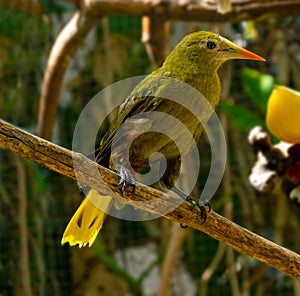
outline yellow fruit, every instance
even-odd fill
[[[269,130],[272,134],[276,136],[279,140],[290,143],[300,143],[300,92],[296,91],[284,86],[275,86],[271,94],[268,102],[266,119],[266,123]]]

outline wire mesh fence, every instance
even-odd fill
[[[60,243],[64,228],[84,196],[75,182],[18,157],[7,151],[0,150],[0,295],[284,295],[300,295],[299,282],[276,270],[267,266],[252,258],[240,254],[202,233],[189,229],[185,229],[163,218],[140,222],[121,220],[108,216],[100,235],[92,248],[71,248]],[[248,176],[256,158],[247,141],[247,133],[250,127],[264,122],[264,114],[250,98],[245,88],[251,77],[245,71],[245,67],[252,68],[258,76],[263,73],[272,75],[276,81],[299,89],[299,18],[286,18],[256,22],[252,21],[236,24],[206,24],[199,22],[182,23],[173,21],[170,25],[169,39],[163,41],[172,49],[172,40],[177,40],[191,31],[207,29],[220,31],[233,41],[240,41],[245,46],[267,58],[268,62],[262,65],[246,63],[242,61],[226,65],[219,71],[223,86],[222,103],[218,110],[226,136],[228,148],[227,166],[223,182],[211,202],[213,209],[247,228],[299,253],[299,205],[289,200],[288,196],[257,193],[249,183]],[[51,2],[25,10],[1,2],[0,7],[0,117],[33,133],[36,131],[41,86],[49,52],[57,34],[75,10],[72,4]],[[65,74],[59,100],[58,113],[54,131],[53,141],[70,149],[72,145],[72,137],[78,116],[87,102],[104,87],[122,79],[151,72],[153,68],[141,39],[142,23],[139,17],[120,15],[101,19],[87,37],[72,58]],[[193,192],[197,197],[206,179],[205,172],[209,170],[209,144],[204,136],[199,143],[201,164],[203,171]],[[178,239],[182,242],[173,258],[174,268],[165,281],[162,270],[171,247]],[[249,111],[246,115],[242,109],[230,109],[227,105],[242,106]],[[285,62],[280,58],[285,53]],[[158,294],[167,290],[169,294]]]

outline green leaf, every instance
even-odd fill
[[[266,113],[268,99],[272,91],[275,84],[275,78],[270,75],[264,74],[255,70],[247,68],[242,69],[242,77],[243,87],[245,92],[249,97],[253,103],[261,112]]]
[[[226,102],[222,102],[220,106],[229,116],[241,130],[245,132],[249,132],[254,126],[258,125],[264,127],[265,127],[265,122],[259,116],[245,108],[246,107],[230,104]]]

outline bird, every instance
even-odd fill
[[[233,59],[240,59],[265,61],[265,59],[245,49],[216,33],[205,31],[198,31],[186,35],[175,47],[167,57],[161,67],[155,70],[141,81],[125,99],[120,105],[117,113],[106,132],[100,141],[96,151],[96,161],[101,164],[117,172],[120,176],[121,190],[123,194],[128,184],[135,184],[133,173],[128,167],[128,160],[132,169],[137,172],[142,173],[149,169],[149,156],[156,152],[162,153],[165,157],[167,166],[160,180],[152,186],[162,190],[173,188],[178,176],[181,160],[181,155],[174,141],[162,133],[146,132],[139,137],[135,138],[140,131],[147,130],[147,126],[154,124],[153,119],[146,117],[147,111],[154,111],[163,112],[178,119],[185,125],[197,142],[203,130],[202,124],[184,106],[159,96],[167,86],[169,80],[163,80],[169,78],[187,84],[204,96],[214,110],[218,104],[220,99],[221,86],[217,71],[224,62]],[[107,211],[112,203],[112,197],[99,193],[95,189],[91,189],[69,222],[63,234],[61,244],[67,243],[71,246],[77,245],[81,247],[92,245],[102,227]],[[122,156],[127,147],[128,140],[134,140],[129,151],[129,157],[125,161]],[[172,86],[171,95],[175,96],[180,89]],[[178,132],[177,139],[181,141],[185,141],[184,135]],[[190,145],[186,142],[186,149],[181,153],[185,154],[189,152]],[[119,132],[122,123],[128,124]],[[185,99],[190,100],[188,92]],[[201,108],[201,104],[194,107]],[[165,128],[172,129],[172,125]],[[175,193],[182,193],[176,189]],[[163,125],[160,121],[158,124]]]

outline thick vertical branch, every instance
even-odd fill
[[[75,13],[71,20],[66,25],[57,38],[54,44],[49,57],[43,81],[40,100],[38,124],[38,135],[46,139],[52,139],[53,127],[56,119],[59,96],[64,74],[72,56],[90,30],[95,24],[95,18],[87,15],[86,13],[80,11]]]

